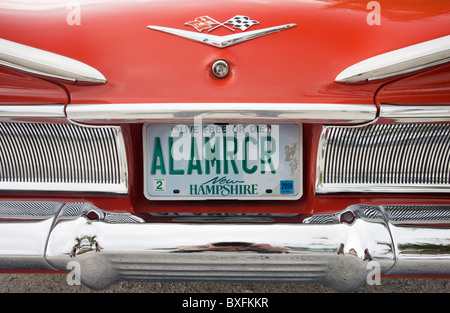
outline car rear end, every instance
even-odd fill
[[[381,12],[364,2],[356,3],[279,1],[272,3],[244,2],[98,2],[71,6],[49,4],[42,6],[9,4],[1,7],[0,34],[0,155],[0,270],[70,270],[74,262],[80,266],[81,283],[98,290],[124,280],[174,281],[319,282],[341,291],[352,291],[363,285],[376,268],[378,275],[449,276],[450,162],[449,7],[439,2],[430,7],[379,1]]]

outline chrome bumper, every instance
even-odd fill
[[[378,268],[380,274],[399,275],[450,275],[450,206],[383,206],[355,205],[335,214],[323,214],[308,216],[294,216],[284,223],[274,223],[271,216],[261,217],[206,217],[184,216],[174,217],[171,223],[152,222],[156,218],[149,214],[112,213],[101,210],[88,203],[22,202],[0,202],[0,270],[71,270],[69,262],[76,261],[79,266],[81,283],[93,289],[103,289],[117,282],[129,280],[166,281],[300,282],[313,282],[325,284],[339,291],[352,291],[363,285],[374,268]]]

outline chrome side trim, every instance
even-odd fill
[[[336,77],[335,81],[339,83],[361,83],[365,82],[369,83],[375,81],[388,78],[410,73],[448,62],[450,61],[450,35],[424,42],[375,56],[362,61],[351,66],[344,70]]]
[[[16,70],[22,71],[34,75],[71,84],[84,84],[93,85],[106,83],[106,78],[97,70],[81,62],[50,52],[21,44],[0,38],[0,65]]]
[[[120,103],[116,104],[69,104],[66,109],[67,118],[72,121],[90,123],[120,122],[137,123],[144,121],[157,120],[162,122],[166,120],[190,121],[197,117],[214,120],[251,120],[255,119],[262,120],[279,121],[286,120],[290,121],[297,120],[307,121],[313,123],[327,122],[338,123],[363,123],[375,120],[377,113],[376,105],[369,104],[337,104],[315,103],[127,103]]]
[[[381,103],[380,106],[380,118],[383,119],[389,119],[389,120],[401,123],[414,122],[450,122],[450,106],[412,106],[391,104]]]
[[[231,224],[223,216],[222,221],[197,223],[195,215],[191,221],[187,215],[182,221],[153,222],[153,214],[113,213],[104,211],[88,203],[17,202],[0,202],[0,270],[9,269],[23,270],[36,269],[72,270],[71,262],[75,261],[79,267],[81,282],[92,289],[103,289],[117,282],[130,280],[165,281],[214,281],[323,283],[339,291],[352,291],[365,284],[374,266],[380,268],[380,274],[395,275],[450,275],[450,253],[450,205],[379,206],[358,204],[332,214],[298,215],[289,223],[253,223],[233,217]]]
[[[225,36],[220,36],[208,34],[198,33],[190,31],[183,30],[166,27],[149,25],[148,28],[188,39],[206,44],[219,48],[223,48],[256,38],[267,35],[272,33],[281,31],[296,26],[296,24],[286,24],[284,25],[276,26],[247,32],[243,33],[233,34]]]
[[[450,124],[416,123],[404,123],[400,124],[374,124],[362,127],[341,127],[327,126],[323,128],[318,147],[316,177],[316,194],[353,192],[358,193],[397,193],[402,192],[411,193],[450,193],[450,174],[449,170],[450,162],[449,146],[450,142]]]

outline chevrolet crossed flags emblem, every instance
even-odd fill
[[[213,19],[208,16],[204,16],[198,17],[193,21],[189,21],[184,25],[189,25],[194,27],[197,31],[201,32],[207,28],[209,32],[221,26],[223,26],[234,32],[234,28],[238,28],[244,31],[253,25],[260,23],[254,20],[250,20],[250,18],[246,16],[241,15],[237,15],[223,23],[221,23]],[[233,28],[229,27],[224,24],[232,24]]]
[[[174,35],[220,48],[224,48],[236,44],[276,32],[281,31],[296,26],[296,24],[287,24],[245,32],[245,31],[252,26],[260,23],[255,20],[251,20],[248,16],[238,15],[222,23],[206,15],[198,17],[191,21],[186,22],[185,25],[194,27],[199,32],[195,32],[167,27],[149,25],[148,28],[156,30]],[[224,36],[220,36],[208,34],[208,33],[221,26],[235,32],[235,29],[240,29],[242,32],[232,34]],[[204,29],[208,32],[203,33]]]

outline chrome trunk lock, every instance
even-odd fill
[[[224,78],[228,75],[229,71],[229,65],[226,61],[222,60],[216,60],[212,65],[211,69],[214,76],[218,78]]]

